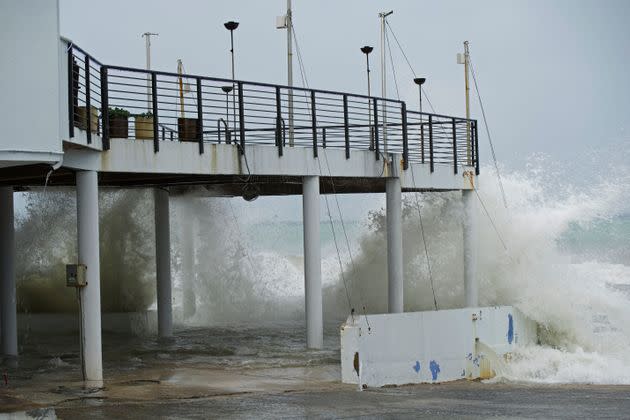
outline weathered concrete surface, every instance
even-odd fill
[[[39,378],[37,386],[20,391],[0,387],[0,411],[11,412],[47,408],[53,408],[58,418],[119,418],[196,418],[233,417],[256,418],[316,417],[459,418],[627,418],[630,412],[630,386],[492,384],[464,381],[438,385],[419,385],[365,390],[361,393],[352,385],[343,385],[338,380],[338,364],[311,368],[231,369],[176,368],[169,370],[136,370],[125,375],[118,375],[115,381],[108,381],[104,390],[84,390],[79,382],[61,384],[55,377]]]

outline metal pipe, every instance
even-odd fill
[[[396,177],[386,178],[386,213],[387,235],[387,257],[388,279],[388,313],[403,313],[403,268],[402,245],[402,195],[400,178]]]
[[[169,203],[169,194],[167,190],[157,187],[154,191],[156,250],[156,271],[157,293],[158,331],[159,338],[172,336],[172,296],[171,273],[170,248],[170,226]]]
[[[76,176],[78,250],[78,262],[87,266],[86,276],[87,286],[80,288],[81,346],[81,358],[85,381],[97,386],[102,386],[103,375],[102,366],[101,311],[100,288],[99,224],[98,195],[98,180],[96,171],[77,171]]]
[[[292,60],[293,56],[292,47],[292,19],[291,0],[287,0],[287,14],[286,18],[287,30],[287,49],[288,53],[287,58],[287,68],[288,84],[289,88],[288,93],[288,106],[289,128],[289,146],[294,147],[294,117],[293,94],[293,67]]]
[[[303,218],[304,240],[304,262],[305,284],[305,304],[307,339],[307,348],[321,349],[323,345],[323,319],[321,273],[320,225],[320,195],[319,176],[305,176],[303,180]]]
[[[17,333],[16,296],[15,261],[15,255],[14,204],[13,187],[0,187],[0,291],[0,318],[1,322],[0,327],[2,347],[1,355],[12,357],[18,356]]]

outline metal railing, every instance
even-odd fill
[[[347,93],[227,79],[140,69],[127,67],[104,65],[76,46],[68,45],[70,137],[74,136],[75,127],[86,131],[89,144],[93,132],[102,135],[103,149],[109,150],[111,138],[126,138],[153,142],[154,151],[158,152],[162,141],[196,142],[201,154],[206,143],[221,143],[234,144],[242,155],[249,144],[276,146],[281,157],[285,147],[310,147],[317,158],[319,148],[342,148],[349,159],[352,150],[370,150],[378,161],[384,153],[400,153],[403,159],[403,168],[407,169],[410,162],[428,164],[433,173],[435,165],[451,165],[456,173],[461,165],[474,166],[479,171],[476,121],[442,115],[409,111],[403,101]],[[293,136],[289,131],[289,99],[291,95],[293,106]],[[124,109],[130,116],[122,115],[116,108]]]

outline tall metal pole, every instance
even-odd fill
[[[472,164],[471,153],[472,148],[471,141],[470,112],[469,89],[469,45],[468,41],[464,41],[464,56],[465,78],[465,88],[466,110],[466,114],[467,122],[466,127],[467,139],[466,143],[467,157],[467,165],[469,166]]]
[[[291,88],[293,87],[293,64],[292,60],[293,56],[292,45],[292,33],[293,29],[292,24],[292,19],[291,0],[287,0],[287,13],[286,17],[287,33],[287,74],[288,80],[287,82],[289,87],[288,96],[289,132],[289,146],[294,147],[294,120],[293,97],[293,92]]]
[[[146,32],[141,35],[145,38],[146,69],[147,71],[151,71],[151,36],[157,36],[160,34],[154,33]],[[151,80],[151,75],[147,73],[147,111],[150,112],[152,111]]]
[[[385,34],[386,28],[386,17],[392,14],[393,11],[378,13],[381,20],[381,38],[380,42],[381,46],[381,97],[385,98],[387,96],[386,81],[386,62],[385,58],[386,56],[385,52],[386,44]],[[383,130],[382,138],[383,140],[383,149],[384,153],[387,153],[387,120],[386,103],[381,106]]]
[[[230,30],[231,48],[231,65],[232,87],[232,92],[233,114],[233,127],[236,127],[236,116],[235,93],[235,66],[234,49],[234,45],[233,30]]]
[[[372,114],[371,116],[372,109],[371,90],[370,68],[369,61],[369,54],[373,51],[373,47],[369,46],[365,46],[360,49],[366,56],[366,61],[367,81],[368,87],[367,85],[368,105],[368,115],[369,123],[370,143],[369,150],[374,150],[374,129],[372,126]]]

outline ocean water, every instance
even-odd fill
[[[202,363],[220,367],[301,366],[336,364],[339,356],[338,327],[351,311],[377,313],[386,311],[386,238],[383,212],[378,204],[341,224],[335,201],[330,201],[332,224],[324,208],[321,229],[326,351],[304,351],[302,223],[255,216],[240,221],[236,216],[243,207],[252,214],[270,204],[262,198],[251,204],[238,199],[190,199],[173,198],[173,252],[174,294],[177,329],[174,339],[166,345],[151,338],[104,337],[105,360],[110,369],[133,369],[135,365],[168,363]],[[540,345],[518,350],[505,373],[494,381],[570,383],[630,384],[630,208],[626,197],[630,191],[630,177],[623,170],[601,181],[578,185],[535,168],[502,174],[509,207],[504,208],[496,178],[489,168],[484,168],[477,201],[480,295],[480,305],[514,305],[539,324]],[[435,310],[434,295],[439,310],[463,306],[462,202],[460,193],[404,194],[403,218],[405,310]],[[129,236],[120,244],[128,251],[111,255],[122,260],[116,282],[102,282],[114,302],[141,301],[150,308],[155,306],[152,280],[150,199],[134,193],[106,199],[108,215],[132,215],[134,222],[130,228],[125,217],[120,217],[121,229],[109,217],[104,228]],[[22,340],[24,353],[36,350],[42,369],[53,369],[62,362],[77,369],[77,350],[71,344],[75,338],[48,340],[30,336]],[[36,289],[27,287],[34,277],[38,283],[55,281],[55,273],[29,269],[35,263],[20,268],[18,301],[38,302]],[[184,226],[192,222],[196,249],[192,279],[184,274],[182,247]],[[58,242],[49,252],[40,252],[36,261],[61,262],[72,258],[73,246],[60,247]],[[28,213],[18,227],[18,237],[34,230]],[[64,232],[62,216],[48,210],[46,214]],[[352,204],[352,197],[340,197],[343,207]],[[426,239],[428,262],[421,236]],[[65,343],[63,351],[54,343]]]

